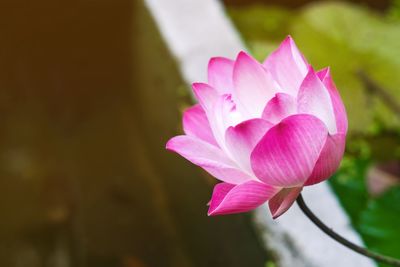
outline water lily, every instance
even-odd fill
[[[329,68],[315,71],[300,52],[290,36],[285,39],[277,50],[270,54],[264,62],[260,63],[245,52],[240,52],[235,60],[220,57],[212,58],[208,66],[208,83],[193,83],[193,91],[199,103],[187,109],[183,116],[184,135],[174,137],[167,142],[167,149],[174,151],[205,170],[220,181],[214,188],[209,207],[209,215],[229,214],[249,211],[268,201],[272,216],[276,218],[288,210],[300,193],[303,187],[319,183],[329,178],[337,169],[343,156],[347,129],[347,118],[344,106],[332,79]]]

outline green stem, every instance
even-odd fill
[[[379,262],[394,266],[400,267],[400,260],[383,255],[371,251],[357,245],[351,242],[335,232],[321,221],[308,207],[305,203],[303,198],[300,193],[296,201],[300,208],[307,217],[321,230],[336,241],[350,249],[356,252],[365,256],[373,259]]]

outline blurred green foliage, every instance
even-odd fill
[[[268,261],[265,265],[265,267],[276,267],[276,264],[274,262],[270,261]]]
[[[392,104],[400,105],[400,0],[394,0],[393,5],[386,13],[380,14],[365,7],[342,2],[322,2],[308,5],[299,10],[289,10],[281,7],[255,6],[244,8],[230,8],[228,11],[252,53],[261,62],[288,34],[292,35],[300,49],[312,65],[317,69],[330,66],[336,84],[344,101],[349,116],[349,135],[345,157],[339,170],[330,181],[333,188],[350,217],[354,226],[362,236],[367,246],[376,251],[395,257],[400,258],[400,228],[398,223],[400,216],[400,186],[394,187],[379,197],[369,196],[365,179],[369,168],[377,162],[384,162],[400,158],[400,114]],[[379,94],[370,90],[359,74],[361,72],[379,87]]]
[[[392,5],[388,12],[388,17],[393,20],[400,20],[400,0],[393,0],[392,3]]]

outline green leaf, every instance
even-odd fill
[[[400,212],[400,187],[393,188],[377,199],[373,199],[368,202],[367,209],[362,212],[360,217],[359,230],[362,235],[364,240],[369,248],[374,251],[397,258],[400,258],[400,250],[399,246],[400,242],[400,224],[399,220]]]
[[[359,225],[360,218],[362,211],[366,209],[368,198],[368,194],[365,182],[365,177],[367,169],[370,164],[369,160],[353,158],[351,157],[345,157],[338,172],[330,179],[330,183],[338,198],[350,217],[352,222],[355,226]]]

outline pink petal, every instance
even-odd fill
[[[233,96],[240,110],[250,118],[260,117],[266,103],[274,96],[278,89],[269,73],[265,70],[261,64],[244,52],[240,52],[234,65],[233,76],[234,87]]]
[[[346,110],[339,93],[333,81],[329,68],[326,68],[325,76],[324,76],[322,81],[326,88],[327,88],[331,98],[332,103],[336,121],[337,131],[340,133],[346,134],[347,132],[348,126],[348,122],[346,112]]]
[[[297,106],[296,99],[290,95],[283,93],[277,93],[267,104],[262,114],[262,118],[275,124],[279,122],[283,119],[287,117],[296,113],[297,113]]]
[[[270,129],[257,145],[251,155],[251,163],[253,171],[258,179],[266,183],[274,186],[285,187],[294,187],[301,186],[308,178],[311,174],[318,159],[327,137],[327,130],[323,122],[312,115],[301,114],[288,117]]]
[[[277,218],[288,210],[296,200],[302,189],[302,187],[296,187],[292,188],[283,188],[282,190],[269,200],[269,208],[272,215],[273,219]]]
[[[323,81],[323,80],[329,72],[329,70],[330,72],[329,67],[325,67],[327,68],[324,68],[316,72],[316,74],[321,81]]]
[[[233,87],[233,70],[234,62],[233,60],[221,57],[216,57],[210,59],[208,66],[208,83],[217,90],[219,94],[232,93]]]
[[[195,95],[201,106],[202,106],[206,113],[212,108],[215,102],[218,98],[219,97],[218,93],[214,88],[207,84],[203,83],[193,83],[192,85],[193,91]]]
[[[330,95],[328,91],[324,85],[315,73],[311,66],[307,75],[301,85],[298,95],[297,99],[298,103],[298,113],[310,114],[315,116],[323,121],[328,129],[330,134],[334,134],[337,133],[335,116]]]
[[[332,176],[339,166],[341,161],[343,157],[345,146],[345,134],[335,134],[337,135],[329,136],[326,140],[326,142],[322,150],[318,160],[311,175],[306,182],[305,185],[310,185],[318,183],[327,179]]]
[[[221,148],[225,148],[225,133],[227,128],[231,126],[235,125],[243,121],[243,117],[241,115],[237,110],[236,106],[232,99],[231,95],[223,95],[218,97],[218,99],[214,105],[208,117],[209,119],[211,128],[217,141]]]
[[[263,64],[267,70],[271,73],[274,79],[278,82],[281,87],[283,92],[296,96],[301,83],[307,73],[307,66],[308,64],[298,49],[295,43],[289,35],[281,44],[277,50],[270,54]]]
[[[246,170],[247,172],[252,173],[250,161],[250,155],[255,146],[266,133],[273,125],[270,123],[262,119],[252,119],[243,122],[233,127],[232,126],[227,129],[225,137],[227,149],[230,151],[233,157],[241,168]]]
[[[206,114],[202,107],[198,104],[186,109],[183,115],[183,127],[185,134],[191,136],[196,137],[211,144],[218,146],[216,141],[211,130]]]
[[[166,148],[179,154],[188,160],[204,169],[219,180],[230,183],[235,184],[241,183],[247,180],[254,179],[237,168],[236,164],[229,159],[220,148],[214,146],[206,142],[191,136],[181,135],[183,136],[177,136],[169,140],[166,146]]]
[[[235,185],[224,183],[217,184],[214,189],[208,213],[211,216],[246,212],[254,209],[261,205],[273,196],[278,190],[275,188],[260,182],[254,181],[248,181],[241,184],[235,186]]]

